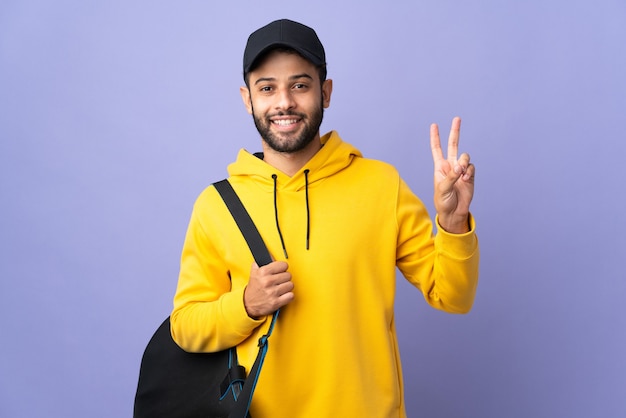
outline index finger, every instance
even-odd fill
[[[264,266],[258,267],[255,262],[255,266],[260,270],[261,275],[272,275],[282,273],[288,270],[288,264],[284,261],[274,261]]]
[[[433,159],[435,161],[444,159],[443,152],[441,148],[439,132],[437,124],[433,123],[430,127],[430,142]]]

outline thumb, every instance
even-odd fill
[[[441,192],[446,193],[450,192],[453,189],[454,185],[461,177],[464,174],[465,170],[459,163],[455,163],[451,170],[448,171],[439,184],[439,188]]]

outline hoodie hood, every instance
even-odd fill
[[[300,190],[305,187],[305,171],[308,178],[309,185],[331,176],[349,166],[355,157],[362,157],[360,151],[353,146],[341,140],[336,131],[332,131],[321,137],[322,147],[297,173],[290,177],[276,169],[262,160],[262,154],[252,154],[244,149],[240,150],[236,161],[228,166],[228,172],[231,177],[244,176],[267,187],[274,187],[274,176],[277,176],[277,188],[292,191]]]
[[[319,138],[323,147],[296,173],[291,177],[285,174],[263,161],[262,153],[252,154],[245,150],[240,150],[236,161],[228,166],[228,172],[231,177],[254,182],[262,188],[273,189],[275,223],[285,258],[288,258],[287,250],[280,225],[280,215],[277,202],[279,193],[290,192],[300,192],[304,189],[303,198],[306,210],[306,227],[305,248],[309,250],[310,240],[310,211],[311,201],[309,195],[309,187],[314,184],[343,170],[351,164],[355,157],[362,157],[361,153],[353,146],[343,141],[334,130]],[[314,202],[315,196],[310,197]]]

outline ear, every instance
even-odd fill
[[[323,82],[322,87],[322,95],[323,107],[327,109],[330,105],[331,96],[333,87],[333,83],[331,79],[328,79]]]
[[[252,114],[252,107],[250,91],[246,86],[242,86],[241,88],[240,86],[240,93],[244,104],[249,114]]]

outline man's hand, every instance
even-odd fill
[[[294,285],[291,279],[291,274],[287,271],[288,267],[287,263],[283,261],[275,261],[262,267],[258,267],[255,262],[252,268],[249,282],[244,292],[244,305],[249,317],[257,319],[263,316],[271,314],[294,299],[293,289]]]
[[[440,141],[438,126],[433,123],[430,128],[430,139],[434,165],[434,203],[439,219],[439,225],[446,231],[452,233],[464,233],[469,231],[469,208],[474,192],[474,184],[475,166],[471,164],[469,154],[463,153],[457,160],[461,120],[458,116],[453,119],[448,142],[447,158],[444,157]]]

